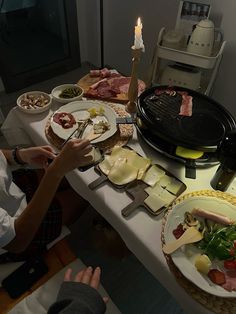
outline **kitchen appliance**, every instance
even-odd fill
[[[175,64],[173,65],[169,65],[165,67],[161,76],[160,81],[161,85],[178,86],[180,86],[191,89],[196,90],[200,88],[201,72],[195,67],[187,65],[181,64]]]
[[[187,50],[188,52],[200,55],[209,56],[212,54],[213,47],[214,45],[215,35],[215,31],[214,24],[211,20],[207,19],[204,19],[199,22],[196,26],[191,35],[187,46]]]
[[[192,90],[181,87],[156,86],[148,89],[139,96],[137,108],[137,129],[140,135],[148,144],[161,153],[186,165],[186,177],[194,177],[194,172],[197,167],[208,167],[218,163],[217,148],[227,132],[236,129],[236,122],[232,115],[221,105],[209,97]],[[176,146],[180,146],[203,152],[203,155],[195,160],[189,159],[176,155]],[[192,116],[187,116],[179,115],[183,93],[192,96]]]
[[[177,30],[169,30],[163,35],[162,44],[165,48],[166,47],[174,49],[181,49],[184,43],[184,38],[182,32],[181,32]]]
[[[236,132],[234,129],[234,131],[227,133],[225,137],[221,143],[218,149],[218,154],[219,160],[221,163],[214,176],[211,181],[211,185],[214,189],[222,191],[226,191],[229,186],[234,179],[236,175]]]

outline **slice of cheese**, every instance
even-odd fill
[[[162,190],[164,191],[160,194],[160,198],[162,199],[166,206],[167,206],[172,202],[175,200],[176,196],[172,194],[165,189]]]
[[[164,189],[165,188],[161,187],[158,183],[153,187],[150,186],[145,189],[145,190],[149,195],[153,194],[157,194],[155,195],[159,196],[163,193]]]
[[[125,158],[129,159],[129,156],[137,153],[133,152],[135,151],[129,149],[118,146],[116,146],[112,149],[111,156],[111,157],[115,159],[115,160],[119,158]]]
[[[126,162],[124,162],[125,160],[125,158],[119,158],[115,163],[111,169],[108,175],[109,180],[113,183],[117,185],[123,185],[129,183],[133,181],[137,178],[138,173],[137,168],[134,167]]]
[[[127,162],[133,166],[133,167],[137,168],[138,172],[138,174],[137,179],[141,179],[146,171],[150,165],[151,164],[151,160],[140,156],[136,153],[129,155],[128,160]]]
[[[165,201],[163,201],[160,197],[155,194],[152,194],[148,196],[144,201],[144,202],[153,212],[157,212],[161,207],[165,206]]]
[[[194,150],[187,148],[179,146],[177,146],[175,154],[178,156],[183,157],[181,158],[192,159],[197,159],[203,156],[204,153],[203,152]]]
[[[172,193],[176,195],[177,195],[180,190],[180,189],[182,186],[183,185],[182,182],[181,182],[174,178],[172,178],[171,182],[166,187],[167,190]]]
[[[146,173],[145,172],[142,178],[141,178],[144,182],[153,187],[165,174],[165,171],[155,165],[151,166]]]
[[[100,164],[99,162],[99,167],[102,172],[106,175],[108,175],[108,174],[110,171],[115,162],[113,158],[111,156],[107,155],[106,155],[104,159]]]
[[[168,176],[169,175],[164,175],[159,181],[158,183],[163,187],[166,188],[172,181],[172,177]]]

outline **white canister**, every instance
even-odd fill
[[[183,34],[181,32],[174,30],[169,30],[163,35],[162,46],[174,49],[181,49],[181,48],[183,45]]]
[[[210,20],[209,19],[205,19],[205,20],[200,21],[196,26],[190,37],[187,47],[188,52],[200,55],[210,56],[212,52],[214,43],[215,33],[214,23]]]

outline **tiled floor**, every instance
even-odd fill
[[[85,264],[94,266],[99,265],[102,269],[102,282],[111,297],[123,314],[182,314],[183,312],[179,305],[171,296],[132,254],[122,260],[106,256],[102,253],[94,248],[90,240],[91,224],[91,220],[88,215],[84,218],[87,223],[83,223],[78,226],[73,226],[73,234],[70,238],[71,243],[78,255],[84,262]],[[0,107],[5,117],[11,108],[15,106],[16,98],[25,91],[38,90],[49,92],[56,86],[65,83],[75,82],[81,77],[88,72],[90,68],[90,64],[84,64],[83,67],[67,73],[50,80],[36,84],[25,89],[14,93],[8,94],[0,93]],[[0,135],[0,148],[4,148],[7,144],[3,137]]]

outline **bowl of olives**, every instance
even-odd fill
[[[56,100],[56,101],[64,104],[77,100],[81,100],[84,92],[82,88],[76,84],[64,84],[54,88],[51,93],[54,100]]]

